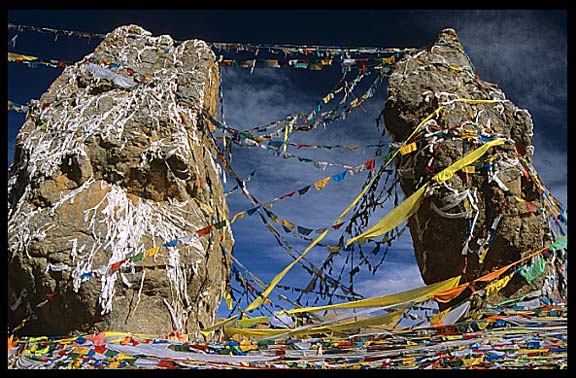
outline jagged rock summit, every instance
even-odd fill
[[[9,323],[13,327],[25,320],[22,334],[61,335],[110,330],[164,335],[177,331],[199,337],[199,329],[211,325],[229,278],[230,256],[233,240],[229,226],[214,227],[207,235],[200,237],[193,232],[227,219],[228,211],[220,182],[221,168],[216,162],[216,149],[198,116],[198,108],[216,114],[220,78],[213,52],[204,41],[190,40],[177,44],[169,35],[155,36],[138,26],[121,26],[111,32],[95,50],[81,61],[66,68],[39,100],[33,103],[17,138],[14,162],[9,171],[8,200],[8,275]]]
[[[418,264],[425,283],[429,284],[463,274],[463,282],[468,282],[517,260],[529,253],[548,246],[553,239],[543,204],[542,193],[530,168],[533,150],[531,142],[533,131],[532,119],[528,111],[515,106],[496,84],[480,80],[454,29],[443,29],[434,44],[406,56],[397,63],[388,83],[388,93],[384,114],[387,131],[395,142],[403,142],[418,125],[441,106],[441,110],[420,127],[426,130],[424,138],[415,141],[412,152],[402,155],[395,161],[404,193],[409,196],[432,177],[487,141],[496,138],[504,138],[506,142],[489,153],[489,158],[470,167],[466,172],[460,171],[444,184],[436,186],[423,200],[418,210],[408,222]],[[545,272],[528,284],[517,274],[504,289],[490,300],[497,301],[542,289],[544,296],[558,297],[558,290],[564,280],[558,278],[554,264],[547,264]],[[485,100],[499,100],[493,103],[475,103],[458,99]],[[556,264],[560,268],[565,260],[557,259]]]

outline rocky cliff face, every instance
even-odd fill
[[[388,97],[385,104],[385,122],[387,130],[394,141],[403,142],[421,122],[443,104],[443,109],[422,126],[425,131],[416,138],[413,150],[402,155],[395,161],[400,177],[401,187],[407,196],[411,194],[430,178],[491,138],[506,138],[506,143],[494,149],[487,158],[468,168],[466,172],[460,171],[444,184],[437,187],[423,201],[418,211],[408,222],[418,264],[425,282],[429,284],[464,273],[464,280],[469,281],[519,259],[528,253],[547,246],[552,238],[539,189],[527,169],[531,162],[533,148],[531,144],[533,124],[529,112],[518,108],[510,100],[488,104],[478,104],[456,100],[460,98],[506,100],[504,93],[494,84],[480,80],[453,29],[444,29],[433,45],[407,56],[398,62],[388,84]],[[553,296],[558,293],[555,286],[545,281],[553,268],[549,263],[545,272],[529,285],[517,275],[499,295],[490,299],[494,301],[544,288],[548,289]]]
[[[215,114],[220,79],[212,51],[203,41],[189,40],[178,45],[168,36],[155,37],[140,27],[132,25],[116,29],[85,59],[67,68],[32,107],[17,137],[15,157],[9,173],[8,202],[8,267],[9,322],[13,327],[33,312],[34,318],[25,323],[22,334],[60,335],[108,330],[166,335],[175,330],[199,336],[198,329],[211,325],[229,276],[229,256],[233,241],[229,226],[214,228],[205,236],[194,235],[195,231],[229,218],[220,180],[221,169],[216,162],[216,151],[209,137],[199,124],[197,108]]]

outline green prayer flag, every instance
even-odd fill
[[[539,275],[544,272],[545,265],[546,263],[545,259],[540,255],[532,264],[530,267],[523,267],[519,273],[525,278],[528,283],[530,283]]]
[[[299,195],[303,195],[310,189],[310,185],[307,186],[298,190]]]
[[[212,226],[216,228],[217,229],[219,229],[225,227],[227,223],[227,220],[223,220],[223,221],[217,223]]]
[[[551,251],[555,251],[561,249],[566,249],[567,247],[567,236],[563,236],[563,237],[553,242],[553,243],[549,245],[548,249]]]
[[[133,262],[142,261],[144,256],[144,252],[143,252],[141,253],[140,253],[136,255],[131,257],[130,260]]]

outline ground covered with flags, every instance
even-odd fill
[[[337,332],[303,338],[222,337],[219,342],[205,342],[189,339],[187,335],[174,334],[164,337],[116,332],[105,332],[68,338],[40,337],[9,338],[8,343],[8,367],[12,369],[252,369],[364,369],[368,368],[415,369],[567,369],[567,304],[535,299],[508,302],[504,305],[486,305],[449,326],[437,321],[433,326],[415,327],[396,327],[390,330],[380,330],[376,327],[359,329],[357,334],[347,335]]]

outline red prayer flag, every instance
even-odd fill
[[[177,366],[173,361],[169,360],[160,360],[157,365],[157,367],[163,367],[171,369],[175,369],[178,368],[178,364]]]
[[[370,170],[373,169],[374,169],[375,165],[375,160],[373,159],[364,163],[365,168]]]
[[[292,192],[285,194],[277,198],[281,200],[283,199],[286,198],[293,196],[296,192],[297,191],[292,191]]]
[[[212,227],[214,226],[210,225],[206,227],[196,231],[196,235],[199,237],[201,237],[205,235],[209,234],[212,229]]]
[[[336,225],[334,225],[331,227],[335,230],[338,230],[345,222],[342,222]]]
[[[111,270],[113,271],[118,269],[126,260],[126,259],[119,261],[113,264],[112,263]]]

